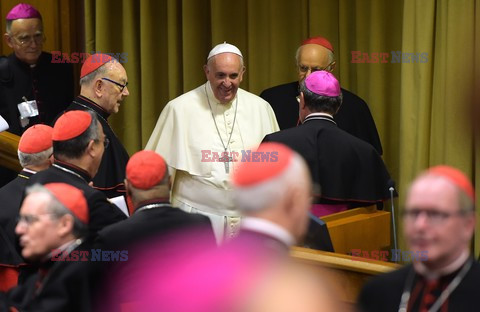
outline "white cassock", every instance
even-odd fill
[[[228,103],[220,104],[213,94],[209,81],[205,84],[170,101],[163,110],[158,120],[155,128],[144,149],[153,150],[163,156],[175,176],[172,192],[172,204],[190,212],[202,213],[210,217],[218,241],[229,232],[230,219],[239,221],[239,213],[234,206],[231,195],[230,173],[235,170],[245,153],[258,147],[265,135],[280,130],[274,113],[268,102],[253,94],[239,88],[235,99]],[[228,156],[235,157],[238,162],[227,162],[228,171],[222,157],[230,137],[232,132],[230,142],[227,148]],[[211,107],[210,109],[206,93]]]

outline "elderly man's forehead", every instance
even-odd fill
[[[427,174],[422,175],[416,179],[414,181],[410,187],[407,198],[407,202],[412,196],[419,195],[425,197],[429,196],[435,199],[439,199],[439,197],[450,196],[458,196],[458,189],[451,181],[444,177],[427,173]]]
[[[43,27],[43,23],[41,19],[37,18],[30,18],[28,19],[21,19],[13,20],[11,26],[11,30],[14,31],[25,31],[30,30],[34,27],[36,31],[42,31]]]
[[[314,56],[318,58],[318,61],[321,61],[328,56],[331,52],[331,51],[324,47],[316,44],[307,44],[305,45],[300,47],[299,53],[299,57],[301,58],[307,55],[310,56]]]
[[[34,214],[44,213],[47,211],[47,207],[51,200],[52,196],[45,192],[34,192],[27,195],[24,200],[21,209],[20,208],[21,213],[25,213]]]

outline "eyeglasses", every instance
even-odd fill
[[[124,84],[122,84],[111,79],[107,78],[104,78],[106,77],[100,79],[108,81],[112,83],[113,83],[119,87],[120,87],[120,92],[123,92],[124,88],[128,86],[128,82],[127,82]]]
[[[43,33],[39,33],[32,36],[23,36],[16,37],[12,35],[10,35],[17,43],[18,45],[22,46],[26,46],[31,44],[33,40],[37,46],[44,43],[46,39],[45,35]]]
[[[17,224],[23,223],[27,225],[28,226],[30,226],[36,222],[37,222],[40,220],[40,216],[45,215],[56,215],[53,213],[44,213],[46,214],[32,215],[19,215],[17,218]]]
[[[333,61],[330,63],[325,67],[311,67],[300,64],[298,64],[298,70],[303,73],[307,73],[309,71],[312,73],[316,71],[322,71],[320,70],[330,71],[334,68],[331,67],[335,64],[335,61]]]
[[[467,213],[463,211],[459,211],[451,213],[434,210],[407,209],[409,210],[403,210],[402,215],[407,222],[412,222],[416,221],[418,217],[422,214],[424,214],[426,219],[430,224],[434,225],[438,225],[443,223],[449,218],[455,216],[463,216],[467,214]]]
[[[105,150],[109,145],[110,141],[109,139],[105,137],[103,143]],[[93,140],[98,143],[99,142],[101,141],[99,139],[95,139],[97,140]]]

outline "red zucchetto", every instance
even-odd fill
[[[90,125],[92,121],[92,117],[89,113],[85,111],[74,110],[72,111],[68,111],[62,114],[57,120],[53,128],[52,141],[64,141],[72,139],[80,135],[87,130]]]
[[[109,62],[113,60],[113,59],[110,55],[97,53],[97,54],[90,55],[85,61],[82,66],[81,71],[80,78],[82,78],[98,69],[100,67]]]
[[[465,174],[459,170],[453,167],[444,165],[439,165],[428,169],[426,173],[444,177],[450,181],[464,192],[475,202],[475,194],[474,189],[472,184]]]
[[[49,126],[41,124],[36,124],[26,130],[22,135],[19,142],[18,149],[21,153],[33,154],[42,152],[52,147],[52,138],[53,128]]]
[[[334,52],[333,46],[332,45],[327,39],[323,37],[318,36],[316,37],[312,37],[307,39],[303,41],[302,42],[301,46],[308,44],[314,44],[322,46],[333,52]]]
[[[266,156],[268,152],[268,157],[259,157],[257,162],[253,156],[249,161],[242,162],[239,166],[237,171],[233,173],[232,180],[233,184],[238,187],[246,187],[253,186],[260,183],[266,182],[278,176],[288,168],[294,156],[293,151],[288,147],[279,143],[262,143],[257,150],[251,153],[255,153]]]
[[[88,205],[83,192],[79,189],[75,187],[65,183],[48,183],[43,186],[50,191],[54,197],[76,216],[79,220],[85,224],[88,224],[89,220],[89,214]]]
[[[160,155],[152,151],[144,150],[136,153],[129,159],[126,168],[126,177],[128,181],[133,187],[144,190],[147,190],[159,184],[164,178],[167,171],[167,166],[165,160]]]

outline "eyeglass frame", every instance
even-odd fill
[[[16,219],[16,223],[17,225],[21,223],[23,223],[28,227],[37,222],[40,221],[40,216],[47,215],[53,215],[57,216],[57,214],[55,213],[42,213],[44,214],[34,215],[18,215]]]
[[[309,69],[311,73],[312,73],[316,71],[323,71],[321,70],[329,71],[333,70],[332,65],[333,67],[336,63],[336,61],[331,61],[327,66],[323,67],[315,67],[313,68],[309,66],[305,66],[300,64],[297,64],[297,67],[299,71],[303,73],[307,73]]]
[[[40,34],[36,34],[32,36],[27,36],[28,39],[28,41],[26,41],[27,39],[23,40],[20,39],[10,33],[8,33],[9,36],[15,40],[18,45],[23,47],[29,45],[33,42],[31,41],[35,42],[36,45],[39,45],[45,43],[46,39],[46,37],[44,33],[42,31]],[[36,42],[38,41],[34,38],[37,36],[41,36],[41,42]]]
[[[455,216],[460,216],[464,217],[473,212],[467,211],[462,210],[453,212],[446,212],[435,210],[410,209],[405,209],[401,211],[401,216],[406,220],[411,222],[415,222],[421,214],[425,214],[426,219],[429,224],[435,225],[439,225],[443,223],[448,219]]]
[[[105,136],[103,143],[105,149],[109,146],[110,140],[106,137]],[[99,141],[100,143],[100,139],[95,139],[94,141],[98,143]]]
[[[120,87],[120,92],[123,92],[126,87],[128,86],[128,82],[127,82],[124,84],[122,84],[118,82],[113,80],[106,77],[102,77],[104,78],[101,78],[101,80],[105,80],[110,82],[113,83],[119,87]]]

